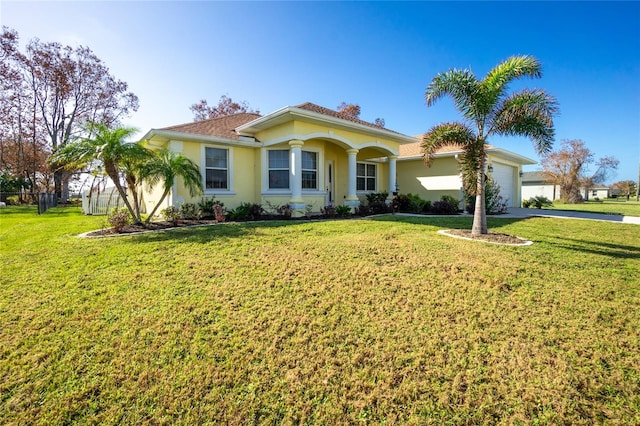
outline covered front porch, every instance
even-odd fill
[[[264,205],[280,205],[287,204],[294,210],[310,210],[318,213],[323,207],[343,205],[357,207],[364,199],[367,193],[388,191],[390,198],[396,187],[396,168],[397,152],[391,147],[376,141],[358,145],[348,140],[329,136],[310,135],[306,138],[298,138],[263,146],[261,150],[262,176],[262,185],[261,198]]]

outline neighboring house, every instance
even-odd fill
[[[522,178],[522,199],[527,200],[534,197],[541,196],[546,198],[552,201],[558,199],[560,196],[560,186],[549,183],[545,178],[543,172],[539,171],[534,171],[530,172],[524,172]]]
[[[440,149],[434,156],[431,166],[427,168],[424,164],[420,141],[400,146],[400,155],[398,159],[398,188],[400,192],[415,194],[426,200],[438,201],[442,195],[450,195],[461,200],[463,199],[462,182],[457,160],[461,150],[454,147]],[[500,194],[510,207],[519,207],[521,203],[520,177],[522,172],[522,166],[536,163],[535,161],[512,152],[487,145],[487,173],[500,185]]]
[[[531,172],[524,172],[522,178],[522,199],[529,199],[536,196],[543,196],[552,201],[556,200],[560,198],[560,185],[554,185],[546,180],[542,171],[533,171]],[[595,198],[602,199],[609,197],[609,188],[604,186],[596,186],[588,189],[582,188],[580,191],[581,196],[586,200]]]
[[[259,203],[266,207],[287,204],[298,210],[310,206],[315,213],[328,204],[358,206],[368,193],[386,191],[391,195],[399,187],[402,193],[414,192],[426,199],[437,199],[445,192],[460,198],[460,180],[454,151],[438,155],[431,168],[426,168],[415,150],[420,148],[418,139],[340,113],[311,103],[306,103],[296,106],[288,106],[263,116],[250,113],[242,113],[191,123],[151,130],[142,138],[142,143],[151,149],[164,147],[188,157],[198,164],[202,172],[205,197],[214,197],[224,203],[227,208],[236,208],[241,202]],[[511,203],[520,202],[519,173],[522,164],[534,164],[532,160],[490,146],[489,161],[493,166],[493,172]],[[200,201],[201,197],[192,198],[179,179],[162,207]],[[143,194],[148,211],[161,197],[160,187]]]
[[[585,200],[592,199],[602,199],[609,198],[610,193],[610,189],[605,186],[594,186],[585,191],[581,191],[584,195]]]

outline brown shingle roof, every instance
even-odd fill
[[[378,129],[382,129],[396,133],[398,133],[391,130],[376,125],[376,124],[365,121],[358,118],[355,118],[337,111],[327,108],[318,105],[310,102],[308,102],[295,106],[298,108],[317,113],[329,116],[346,120],[363,125],[374,128]]]
[[[237,140],[239,136],[235,129],[239,126],[259,118],[260,114],[250,113],[239,113],[226,116],[220,117],[178,125],[163,128],[160,130],[166,130],[201,135],[218,137]]]
[[[399,158],[414,157],[423,155],[423,151],[421,147],[421,141],[418,142],[400,145],[399,154]],[[460,152],[461,150],[458,146],[452,145],[444,146],[437,150],[435,154],[442,154]],[[493,145],[486,144],[484,149],[490,149],[495,148]]]

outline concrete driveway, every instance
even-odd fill
[[[613,215],[581,212],[557,210],[518,208],[510,208],[508,214],[496,216],[494,217],[504,217],[523,218],[535,216],[542,217],[564,218],[569,219],[592,220],[621,223],[635,224],[640,225],[640,217],[631,216]]]

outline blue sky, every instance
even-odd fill
[[[224,93],[236,100],[245,100],[263,113],[309,101],[334,109],[343,101],[361,104],[363,120],[385,119],[388,128],[410,135],[421,134],[437,123],[460,118],[449,99],[444,99],[427,109],[423,91],[437,73],[452,68],[471,68],[480,78],[497,63],[514,54],[534,54],[543,64],[542,79],[517,81],[511,88],[534,87],[546,89],[557,97],[562,111],[555,121],[558,147],[563,139],[582,139],[598,158],[609,154],[620,160],[620,168],[611,181],[637,179],[640,156],[640,2],[202,2],[36,2],[3,0],[0,4],[0,22],[18,31],[23,44],[32,38],[90,47],[110,68],[113,75],[127,82],[140,99],[140,109],[125,122],[143,131],[191,121],[190,105],[205,97],[213,105]],[[529,140],[517,138],[493,138],[490,143],[538,160]]]

